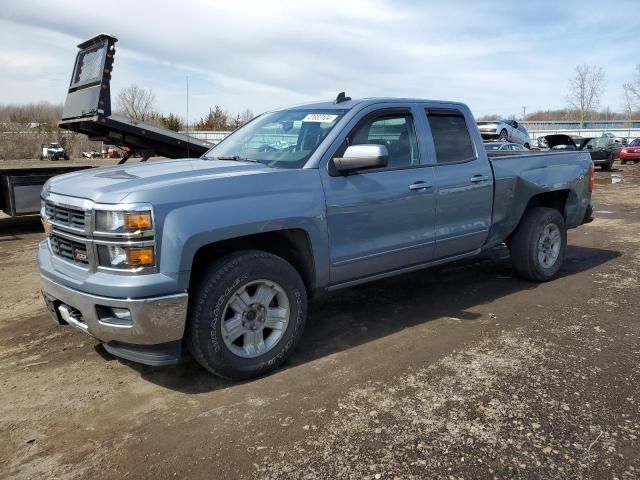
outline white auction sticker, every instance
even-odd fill
[[[311,122],[330,123],[334,121],[339,115],[323,114],[307,114],[302,120],[302,122]]]

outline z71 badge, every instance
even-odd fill
[[[86,262],[87,260],[87,256],[86,252],[79,250],[75,250],[74,253],[74,257],[76,261]]]

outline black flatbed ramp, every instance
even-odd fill
[[[60,128],[87,135],[91,140],[102,141],[126,147],[127,153],[120,163],[125,162],[133,152],[142,153],[143,161],[152,156],[163,156],[169,158],[192,158],[202,156],[214,144],[166,129],[136,121],[111,112],[110,82],[115,54],[115,45],[117,38],[109,34],[101,33],[78,45],[79,51],[77,55],[63,111],[62,120],[57,124]]]

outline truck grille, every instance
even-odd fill
[[[52,234],[49,238],[50,245],[52,250],[55,255],[80,265],[88,265],[88,257],[87,246],[82,243],[66,239],[56,235]]]
[[[86,225],[85,212],[79,209],[75,209],[54,204],[50,202],[45,202],[45,214],[50,220],[56,223],[69,226],[77,229],[84,230]]]

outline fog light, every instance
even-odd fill
[[[154,264],[154,253],[153,248],[131,248],[126,250],[127,256],[127,264],[133,266],[150,266]]]
[[[97,305],[96,308],[97,314],[100,322],[104,324],[109,324],[122,327],[129,327],[133,325],[132,315],[131,314],[130,309]]]

